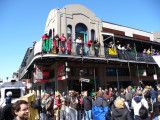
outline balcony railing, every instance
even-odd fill
[[[102,44],[99,48],[95,48],[93,44],[90,48],[90,56],[89,54],[90,58],[91,56],[102,57],[106,57],[107,59],[112,58],[114,58],[122,60],[140,61],[147,62],[156,62],[153,59],[151,54],[145,54],[137,52],[133,50],[131,51],[123,50],[119,50],[115,48],[115,49],[102,46]],[[77,56],[77,46],[75,42],[74,41],[71,45],[71,52],[72,53],[68,54],[68,48],[66,47],[64,49],[64,51],[61,51],[61,46],[59,46],[59,52],[55,53],[54,50],[54,46],[52,46],[52,47],[48,52],[48,50],[44,52],[42,49],[42,41],[40,40],[41,41],[37,42],[34,48],[34,49],[31,53],[26,61],[26,65],[27,67],[29,63],[30,63],[34,56],[36,56],[38,54],[56,54],[63,55],[61,54],[66,55],[66,54],[71,55],[75,55]],[[86,45],[81,45],[79,49],[80,50],[80,54],[78,56],[89,56],[87,54],[87,50],[85,46]],[[96,50],[98,54],[96,55],[95,56],[95,52]],[[68,45],[64,45],[66,46],[67,46]]]

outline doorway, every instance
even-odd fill
[[[85,52],[86,54],[86,43],[88,39],[88,31],[87,33],[88,30],[86,25],[82,23],[78,23],[75,28],[76,35],[76,39],[79,37],[81,37],[82,41],[84,44],[83,44]]]

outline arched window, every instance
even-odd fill
[[[95,30],[92,29],[91,32],[91,40],[94,41],[95,39]]]
[[[67,38],[70,37],[72,38],[72,27],[73,26],[69,25],[67,27]]]

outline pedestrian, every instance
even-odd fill
[[[41,98],[42,100],[41,104],[42,110],[42,111],[40,115],[41,119],[42,120],[46,120],[46,109],[45,105],[47,100],[46,101],[46,96],[44,95],[43,94]]]
[[[85,119],[88,120],[92,120],[92,100],[91,96],[88,96],[88,92],[86,91],[84,91],[83,94],[84,96],[82,102],[82,108],[84,108],[85,115]]]
[[[60,116],[61,103],[61,99],[59,98],[61,98],[61,94],[57,91],[55,93],[54,108],[54,114],[55,112],[54,117],[56,120],[59,120]]]
[[[12,105],[12,109],[13,113],[15,116],[14,120],[27,120],[29,113],[29,107],[27,102],[23,100],[19,100]]]
[[[160,106],[160,96],[159,94],[157,100],[153,105],[153,118],[156,118],[160,116],[160,108],[159,110]]]
[[[114,105],[115,106],[112,111],[112,116],[111,120],[132,120],[132,118],[131,118],[129,110],[127,109],[124,102],[126,101],[122,98],[120,97],[119,97],[117,98],[116,99]]]
[[[103,98],[103,92],[102,91],[98,91],[96,94],[96,99],[93,103],[92,111],[93,119],[96,120],[106,120],[107,112],[109,111],[109,107],[106,100]]]
[[[6,99],[6,105],[3,107],[1,115],[0,120],[13,120],[14,118],[14,117],[12,113],[12,109],[11,96],[7,96]]]
[[[151,102],[155,103],[156,101],[157,93],[152,86],[150,93],[151,95]]]
[[[52,120],[53,116],[54,116],[54,112],[53,107],[54,102],[52,98],[51,94],[47,94],[47,98],[46,107],[46,115],[48,120]]]
[[[138,92],[137,90],[137,96],[135,96],[132,100],[132,107],[134,111],[135,119],[136,120],[142,120],[142,118],[140,116],[140,110],[143,105],[148,111],[149,108],[148,103],[144,97],[143,98],[142,93],[140,89]],[[146,120],[150,120],[150,116],[149,118],[148,113],[145,119]]]
[[[132,91],[132,87],[130,86],[128,86],[126,96],[125,94],[125,98],[128,103],[129,107],[131,107],[131,103],[133,96]]]

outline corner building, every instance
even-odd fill
[[[157,65],[152,57],[156,53],[145,54],[143,53],[144,49],[150,49],[150,51],[160,51],[160,44],[158,40],[154,38],[154,34],[149,32],[143,31],[120,25],[103,21],[97,17],[96,17],[94,13],[87,8],[81,5],[77,4],[68,5],[62,9],[53,9],[49,14],[44,31],[48,31],[50,40],[58,33],[60,37],[63,32],[66,38],[71,37],[71,54],[62,54],[60,50],[58,54],[55,54],[52,52],[43,53],[42,49],[42,40],[39,40],[36,44],[34,48],[28,48],[21,65],[19,71],[20,78],[26,80],[26,89],[28,89],[28,92],[34,92],[37,94],[41,94],[58,91],[63,92],[63,91],[68,92],[67,91],[72,89],[80,92],[81,89],[90,91],[93,89],[98,90],[98,87],[117,87],[118,89],[122,87],[127,87],[128,85],[137,86],[139,85],[139,80],[143,79],[144,83],[150,85],[156,85],[159,81],[159,74],[160,72]],[[99,41],[100,45],[98,57],[95,56],[94,45],[90,48],[91,54],[90,56],[86,56],[86,44],[87,40],[91,40],[95,41],[96,37]],[[81,37],[83,42],[84,50],[84,55],[76,55],[76,45],[75,41],[77,37]],[[120,44],[125,47],[130,43],[131,51],[124,50],[120,50],[116,47]],[[81,88],[81,83],[79,80],[81,77],[90,80],[90,82],[83,82]],[[42,79],[35,77],[41,74],[44,74]],[[113,49],[109,47],[111,41],[114,45]],[[42,69],[41,73],[35,72],[38,69]],[[156,38],[160,35],[159,32],[156,32]],[[43,78],[46,74],[47,78]]]

